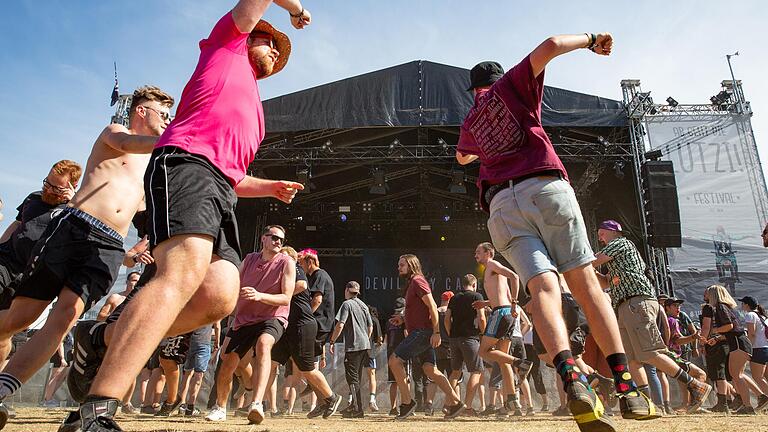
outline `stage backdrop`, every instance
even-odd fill
[[[376,307],[383,312],[382,317],[388,316],[392,312],[395,299],[403,293],[405,281],[398,277],[397,267],[398,257],[406,253],[413,253],[419,258],[424,273],[433,291],[433,295],[439,306],[439,295],[446,290],[457,291],[461,289],[461,276],[471,272],[481,279],[482,270],[474,260],[474,249],[424,249],[420,250],[386,249],[366,249],[363,253],[363,276],[361,297],[367,303]]]
[[[745,295],[755,295],[759,300],[768,303],[765,289],[768,269],[768,249],[763,248],[760,235],[765,222],[765,215],[760,215],[753,196],[746,166],[745,147],[748,142],[740,136],[734,117],[716,116],[702,116],[694,120],[682,120],[671,117],[666,122],[662,116],[656,116],[647,125],[652,149],[661,149],[669,160],[673,161],[677,186],[681,220],[682,248],[669,249],[670,265],[674,273],[676,294],[687,300],[684,309],[697,312],[704,288],[713,283],[724,284],[737,299]]]

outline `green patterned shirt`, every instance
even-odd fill
[[[639,252],[631,241],[624,237],[618,237],[607,244],[600,252],[613,259],[605,264],[608,268],[609,292],[613,307],[617,308],[622,301],[634,296],[644,296],[655,297],[654,290],[645,274],[646,266]]]

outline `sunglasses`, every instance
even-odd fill
[[[63,194],[69,191],[71,189],[69,188],[64,188],[56,186],[52,184],[46,178],[44,179],[43,180],[43,186],[44,188],[48,188],[54,192],[55,193],[59,194]]]
[[[151,107],[143,105],[140,105],[143,107],[154,112],[164,121],[170,121],[171,117],[170,113],[162,111],[160,111]]]
[[[277,242],[281,244],[283,244],[285,239],[284,238],[277,235],[275,235],[271,234],[273,235],[268,235],[272,242]]]

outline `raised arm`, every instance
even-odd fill
[[[457,151],[456,154],[456,158],[457,162],[461,165],[466,165],[478,159],[478,156],[469,154],[467,155],[462,154],[461,152]]]
[[[547,39],[531,52],[529,57],[534,77],[538,77],[551,60],[560,55],[582,48],[591,48],[592,51],[600,55],[610,55],[613,43],[612,36],[608,33],[601,33],[596,35],[588,34],[565,35],[553,36]]]
[[[114,149],[125,153],[142,154],[148,154],[152,152],[159,138],[155,136],[147,136],[130,134],[125,126],[118,124],[109,124],[102,132],[100,138],[106,145]]]
[[[232,11],[232,17],[239,30],[245,33],[250,33],[262,18],[266,10],[272,2],[272,0],[240,0]],[[295,28],[300,29],[307,25],[311,22],[311,15],[304,9],[299,0],[275,0],[274,3],[288,11],[291,17],[291,23]]]

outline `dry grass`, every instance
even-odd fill
[[[189,419],[181,417],[173,417],[159,421],[154,417],[137,415],[117,417],[118,422],[125,431],[178,432],[198,431],[215,432],[235,431],[242,432],[361,432],[455,432],[459,429],[463,432],[518,431],[552,432],[557,431],[578,431],[575,423],[569,419],[542,414],[532,417],[505,420],[460,418],[452,421],[443,421],[433,417],[429,418],[417,415],[404,422],[396,422],[386,415],[372,415],[364,419],[345,419],[335,416],[328,420],[316,419],[310,420],[298,415],[276,419],[267,418],[263,424],[258,426],[249,426],[243,417],[231,417],[227,422],[212,424],[201,418]],[[643,432],[693,432],[737,430],[750,431],[768,431],[768,415],[757,416],[681,415],[645,422],[616,420],[617,430]],[[10,421],[2,432],[56,432],[60,421],[67,415],[65,410],[47,410],[40,408],[17,408],[18,417]]]

